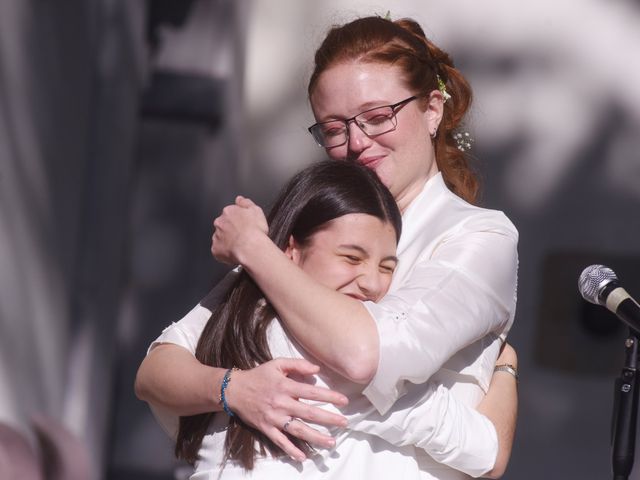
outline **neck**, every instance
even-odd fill
[[[402,214],[404,214],[406,210],[411,204],[413,201],[422,191],[427,182],[435,175],[439,172],[436,168],[423,182],[418,182],[414,184],[407,188],[404,192],[400,192],[395,198],[397,204]]]

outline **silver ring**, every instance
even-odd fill
[[[287,428],[289,427],[290,423],[297,419],[294,417],[290,417],[284,424],[282,428],[282,429],[283,432],[287,432]]]

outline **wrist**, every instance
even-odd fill
[[[501,351],[496,360],[496,365],[502,365],[507,364],[513,366],[517,371],[518,365],[518,359],[517,354],[514,348],[509,344],[505,343]]]
[[[202,376],[200,381],[201,385],[201,398],[200,402],[204,404],[206,408],[202,411],[211,412],[215,412],[222,411],[222,405],[220,402],[220,392],[223,379],[227,369],[215,367],[206,366],[207,369],[206,376]]]
[[[498,372],[503,372],[507,374],[509,374],[515,378],[516,382],[519,380],[519,374],[517,368],[518,367],[512,364],[504,363],[503,364],[499,364],[495,366],[494,370],[494,374]]]
[[[226,370],[220,384],[219,394],[218,399],[218,403],[226,414],[231,417],[235,416],[235,414],[231,407],[229,403],[229,391],[228,391],[232,378],[236,379],[237,374],[240,370],[235,367]]]
[[[245,268],[249,270],[258,253],[263,254],[266,249],[275,245],[273,243],[266,233],[256,229],[245,235],[245,237],[242,241],[236,242],[233,253],[236,258],[237,262]]]
[[[222,377],[218,386],[216,398],[218,406],[218,409],[223,411],[230,416],[238,415],[239,403],[239,398],[242,398],[242,383],[245,371],[234,367],[231,369],[227,369],[223,372],[226,374]],[[224,402],[222,396],[224,377],[228,378],[226,387],[224,389]]]

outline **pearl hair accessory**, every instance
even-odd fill
[[[455,141],[458,149],[463,152],[470,150],[473,142],[474,141],[468,132],[458,132],[453,134],[453,138]]]

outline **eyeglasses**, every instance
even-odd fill
[[[362,112],[348,119],[342,120],[333,120],[317,123],[308,128],[318,145],[325,148],[331,148],[341,146],[347,143],[349,139],[349,124],[353,122],[369,137],[374,137],[395,130],[397,123],[396,114],[400,108],[419,97],[412,96],[394,104],[377,107]]]

